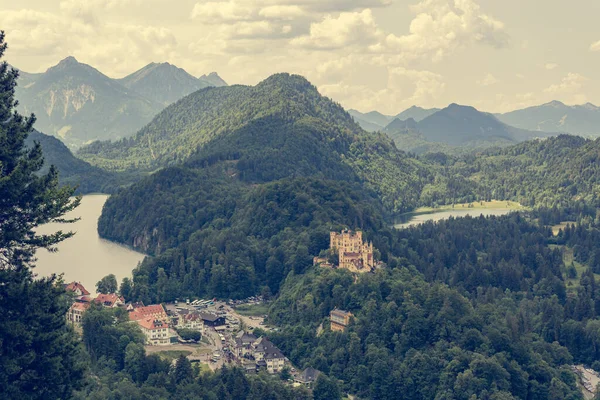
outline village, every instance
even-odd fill
[[[257,296],[242,300],[219,301],[215,299],[184,299],[170,303],[146,305],[140,302],[126,302],[123,297],[115,293],[99,294],[95,297],[80,282],[72,282],[65,285],[65,290],[72,294],[73,302],[66,316],[68,322],[80,333],[85,311],[94,303],[103,307],[126,309],[130,322],[137,324],[146,338],[146,350],[147,354],[176,353],[185,354],[191,362],[200,363],[214,371],[225,365],[236,365],[250,375],[263,370],[270,374],[281,374],[284,369],[288,370],[294,385],[312,387],[320,372],[310,367],[303,371],[297,370],[279,348],[268,339],[269,332],[278,331],[278,327],[270,327],[265,324],[265,315],[241,312],[242,308],[266,306],[263,297]],[[338,262],[335,266],[326,259],[315,258],[314,263],[322,267],[343,268],[356,274],[373,271],[380,265],[375,262],[372,243],[363,243],[362,233],[345,230],[340,233],[331,232],[329,251],[337,253]],[[352,313],[335,308],[330,313],[330,331],[344,332],[352,320]]]
[[[252,315],[236,311],[242,307],[265,306],[261,296],[240,300],[219,301],[215,299],[186,299],[169,303],[146,305],[140,302],[126,302],[123,297],[115,293],[99,294],[95,297],[80,282],[72,282],[65,285],[65,290],[73,295],[73,302],[66,316],[67,321],[80,333],[85,311],[94,303],[103,307],[126,309],[130,322],[137,324],[145,337],[147,353],[184,353],[191,362],[203,364],[214,371],[225,365],[236,365],[251,375],[263,370],[270,374],[281,374],[284,369],[288,370],[294,385],[301,385],[311,388],[320,372],[310,367],[302,371],[296,369],[279,348],[268,339],[269,332],[280,329],[265,325],[265,315]],[[378,265],[374,260],[372,244],[363,243],[362,233],[345,230],[340,233],[331,232],[330,249],[338,252],[339,264],[335,266],[320,258],[315,258],[315,264],[324,267],[344,268],[354,273],[372,272]],[[329,324],[331,331],[344,332],[352,320],[352,313],[335,308],[330,313]]]

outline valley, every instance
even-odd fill
[[[442,63],[447,52],[467,51],[473,42],[508,52],[523,51],[501,35],[504,24],[481,12],[477,0],[414,4],[415,17],[407,35],[384,33],[379,14],[361,2],[307,2],[261,6],[203,2],[180,14],[160,23],[181,22],[182,30],[132,25],[87,56],[109,74],[69,56],[44,72],[17,74],[6,62],[0,65],[0,398],[37,400],[169,400],[173,399],[274,400],[398,400],[578,400],[597,397],[600,361],[600,166],[599,109],[578,93],[589,79],[571,72],[559,83],[538,86],[535,93],[504,95],[511,87],[508,75],[473,77],[478,95],[469,94],[469,79],[444,79],[458,69],[431,65],[431,71],[418,71],[423,52]],[[130,2],[89,3],[62,2],[59,7],[79,36],[103,31],[104,16],[141,6]],[[280,46],[307,57],[319,50],[312,68],[287,65]],[[365,51],[373,65],[362,65],[356,55],[325,61],[338,47]],[[177,42],[175,32],[192,32],[205,26],[214,31],[191,42]],[[228,85],[211,67],[215,65],[243,84]],[[402,66],[387,68],[393,53],[403,56]],[[561,65],[537,62],[548,76]],[[272,71],[277,64],[311,76]],[[129,45],[137,48],[119,58],[107,58]],[[13,29],[17,54],[27,47]],[[257,68],[255,52],[273,66]],[[48,18],[46,14],[26,12],[18,18]],[[547,99],[561,94],[575,106]],[[3,10],[0,21],[21,20]],[[0,30],[0,58],[5,54],[4,32]],[[74,40],[57,47],[56,53],[70,50]],[[351,107],[387,109],[363,113]],[[519,89],[534,79],[521,75]],[[376,2],[381,11],[398,6]],[[480,108],[453,102],[472,101]],[[33,29],[37,37],[53,35]]]

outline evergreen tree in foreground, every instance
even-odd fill
[[[39,174],[43,164],[42,150],[38,142],[31,148],[26,147],[25,140],[33,128],[35,116],[25,118],[16,112],[17,103],[14,96],[18,72],[3,61],[0,65],[0,394],[3,399],[70,399],[73,388],[78,387],[83,378],[84,366],[81,349],[71,329],[66,326],[65,314],[69,306],[64,291],[56,277],[36,279],[31,271],[34,253],[39,247],[53,250],[55,245],[73,234],[60,231],[51,235],[40,235],[35,233],[34,228],[48,222],[71,222],[61,218],[65,213],[75,208],[79,203],[79,199],[72,200],[73,188],[59,188],[57,170],[52,167],[46,175]],[[7,47],[4,38],[4,32],[0,31],[0,60]]]

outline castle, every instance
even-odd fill
[[[373,243],[363,243],[362,231],[353,232],[346,229],[340,233],[334,232],[330,232],[330,249],[338,251],[339,257],[338,267],[350,270],[350,271],[359,273],[373,271],[375,264],[373,253]]]

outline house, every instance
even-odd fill
[[[105,307],[110,308],[114,308],[125,305],[124,298],[114,293],[109,294],[99,294],[94,301],[99,304],[103,305]]]
[[[200,313],[200,315],[202,319],[205,326],[214,327],[222,326],[225,325],[225,317],[216,315],[211,313]]]
[[[74,301],[82,303],[88,303],[92,301],[89,291],[79,282],[73,282],[64,285],[65,291],[74,293]]]
[[[66,316],[67,320],[71,324],[76,327],[81,327],[83,313],[90,307],[90,303],[78,302],[74,302],[68,311]]]
[[[159,304],[160,305],[139,306],[141,307],[135,308],[129,312],[129,320],[136,321],[146,319],[159,320],[163,322],[168,322],[169,318],[163,306]]]
[[[307,387],[311,388],[316,381],[321,372],[311,367],[308,367],[300,374],[295,378],[295,382]]]
[[[251,347],[252,349],[252,355],[255,359],[258,368],[266,368],[269,373],[273,374],[281,371],[285,364],[285,357],[278,348],[265,337],[261,337],[254,342]]]
[[[150,345],[169,345],[171,342],[171,333],[167,323],[160,320],[156,320],[151,318],[147,318],[136,321],[140,327],[146,338],[146,343]]]
[[[134,311],[134,310],[145,306],[143,302],[131,302],[126,305],[126,310],[129,312]]]
[[[353,315],[352,313],[342,310],[336,308],[330,312],[330,323],[332,331],[339,331],[343,332],[349,324],[350,320]]]
[[[244,331],[240,331],[235,337],[234,341],[235,343],[235,353],[238,358],[243,358],[252,355],[252,346],[254,342],[258,339],[255,335],[247,333]]]
[[[198,312],[192,312],[181,316],[178,325],[185,329],[189,329],[203,332],[204,322],[202,318]]]
[[[68,284],[65,284],[65,290],[68,291],[75,293],[76,296],[89,296],[90,292],[86,290],[86,288],[79,282],[74,281]]]

